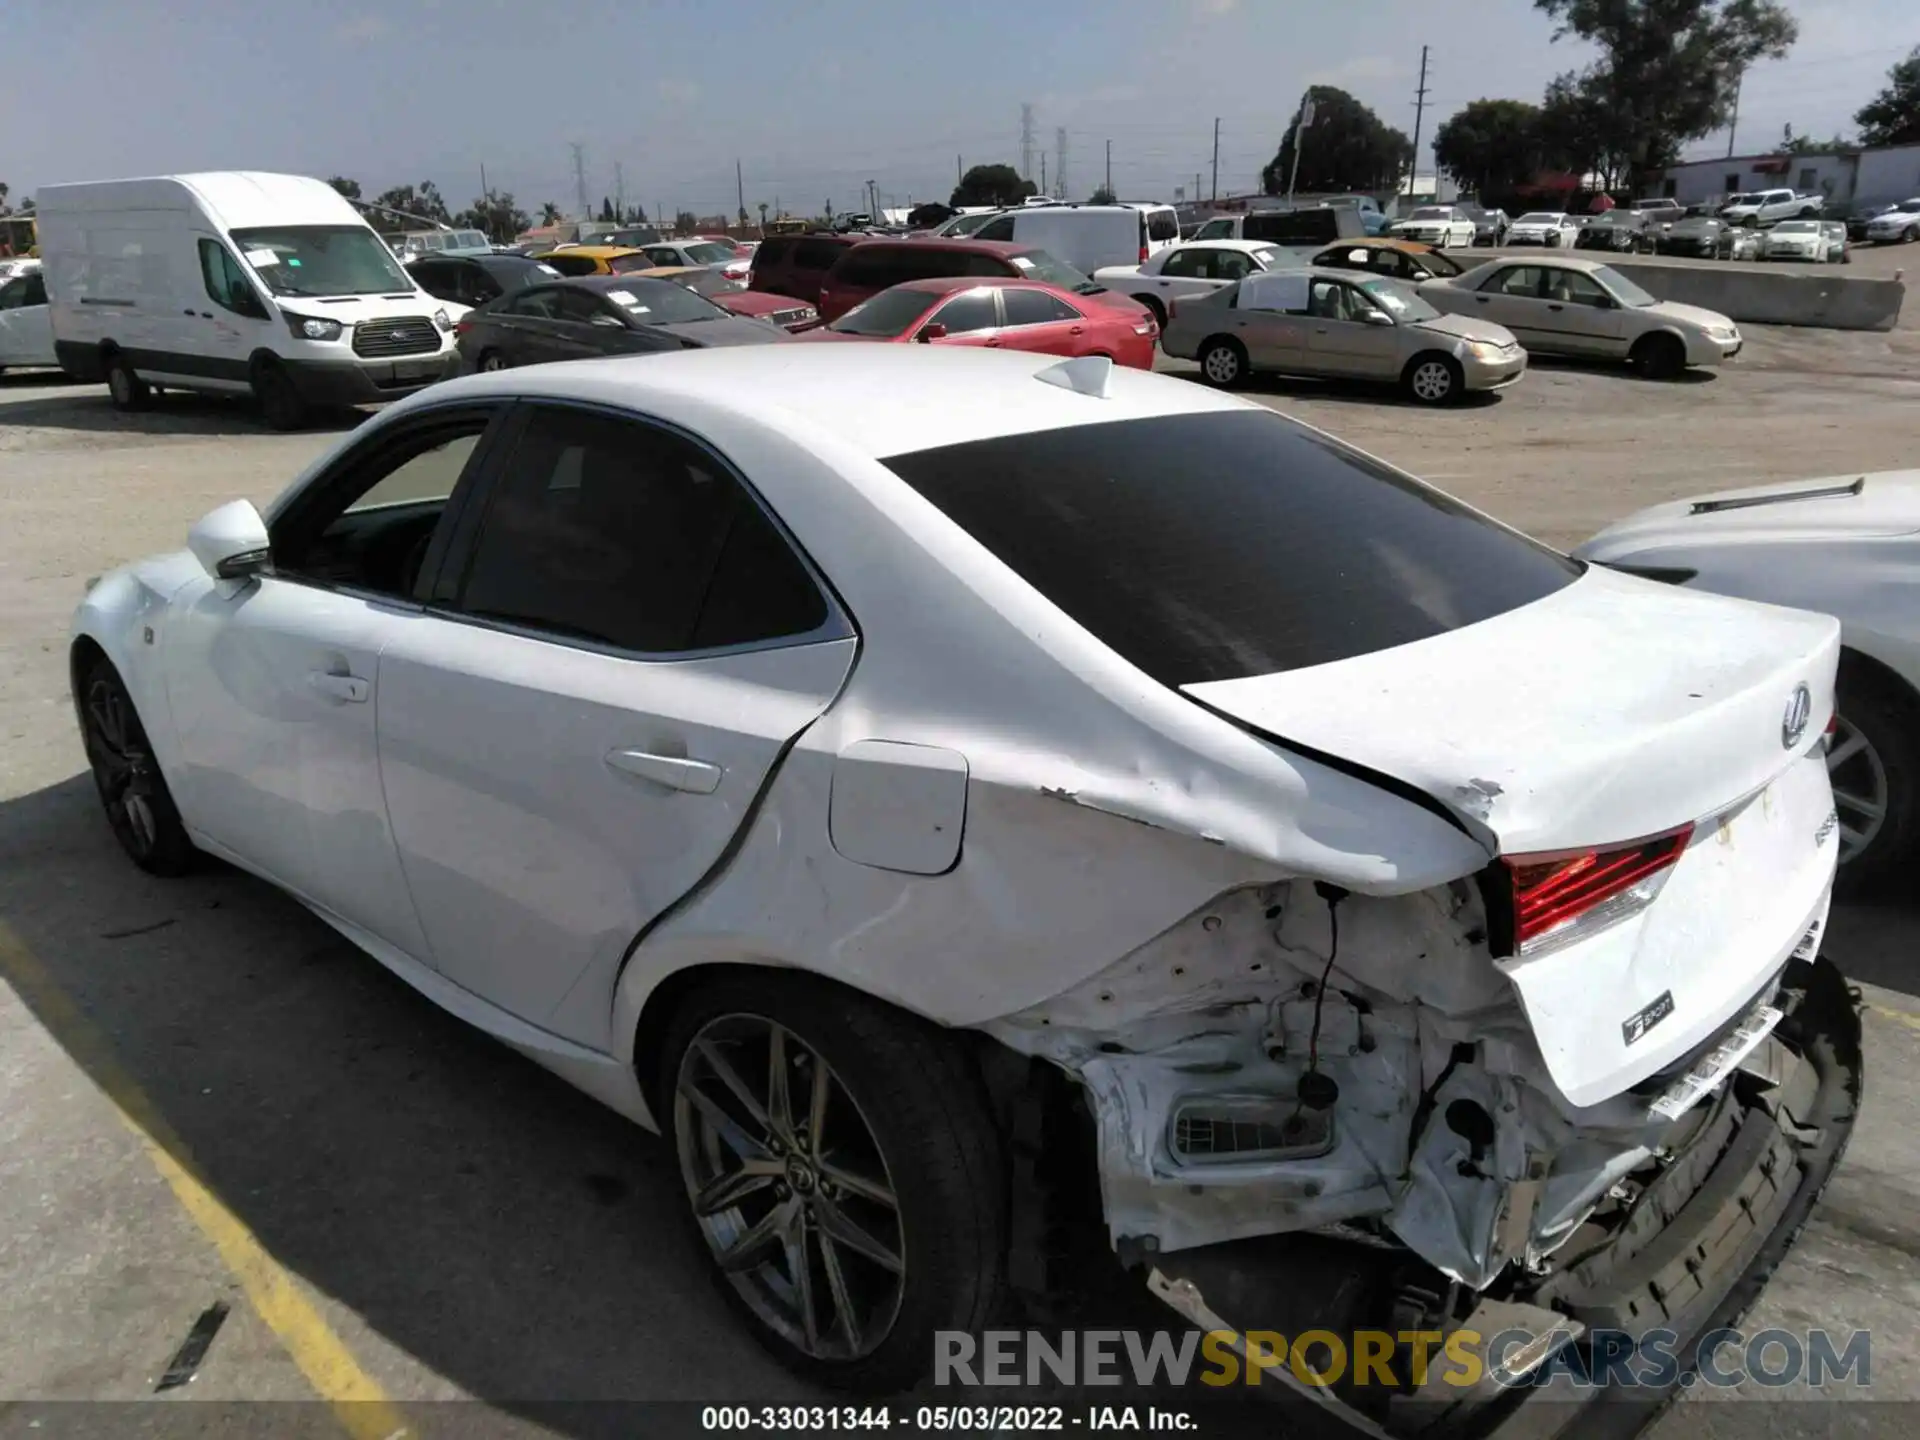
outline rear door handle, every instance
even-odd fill
[[[324,672],[309,672],[308,683],[318,693],[343,703],[363,703],[370,697],[371,687],[367,680],[353,675]]]
[[[712,794],[717,788],[723,773],[720,766],[702,760],[656,754],[636,749],[621,749],[608,752],[606,763],[613,769],[677,789],[699,794]]]

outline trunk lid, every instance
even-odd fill
[[[1832,618],[1685,590],[1596,568],[1542,600],[1436,637],[1310,668],[1183,687],[1194,699],[1268,734],[1386,774],[1433,797],[1500,853],[1533,853],[1634,839],[1694,821],[1757,791],[1818,740],[1830,712],[1839,626]],[[1809,686],[1812,719],[1792,749],[1782,745],[1782,719],[1800,683]]]
[[[1183,687],[1192,697],[1258,731],[1413,786],[1445,807],[1495,855],[1536,857],[1604,849],[1698,824],[1651,903],[1612,924],[1584,927],[1568,944],[1499,961],[1520,996],[1549,1072],[1573,1105],[1595,1105],[1675,1064],[1740,1016],[1824,913],[1834,865],[1830,793],[1817,749],[1832,710],[1839,624],[1826,616],[1731,600],[1596,569],[1531,605],[1418,642],[1296,671]]]

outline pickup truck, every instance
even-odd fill
[[[1816,194],[1800,194],[1785,188],[1734,195],[1720,211],[1720,217],[1734,224],[1764,228],[1785,219],[1810,219],[1820,217],[1824,209],[1824,197]]]

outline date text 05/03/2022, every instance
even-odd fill
[[[831,1406],[735,1406],[704,1406],[700,1417],[703,1430],[785,1434],[798,1432],[888,1430],[897,1427],[911,1432],[1108,1431],[1188,1432],[1198,1428],[1192,1416],[1182,1410],[1126,1405],[1009,1405]]]

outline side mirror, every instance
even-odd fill
[[[1391,327],[1394,323],[1391,317],[1381,310],[1369,310],[1362,313],[1360,318],[1363,324],[1379,327]]]
[[[924,343],[945,338],[948,334],[947,327],[943,324],[936,322],[922,327],[916,335],[917,342]]]
[[[245,500],[236,500],[216,508],[195,524],[189,532],[188,548],[209,575],[218,580],[239,580],[255,575],[266,566],[270,558],[270,541],[264,521],[253,504]]]

